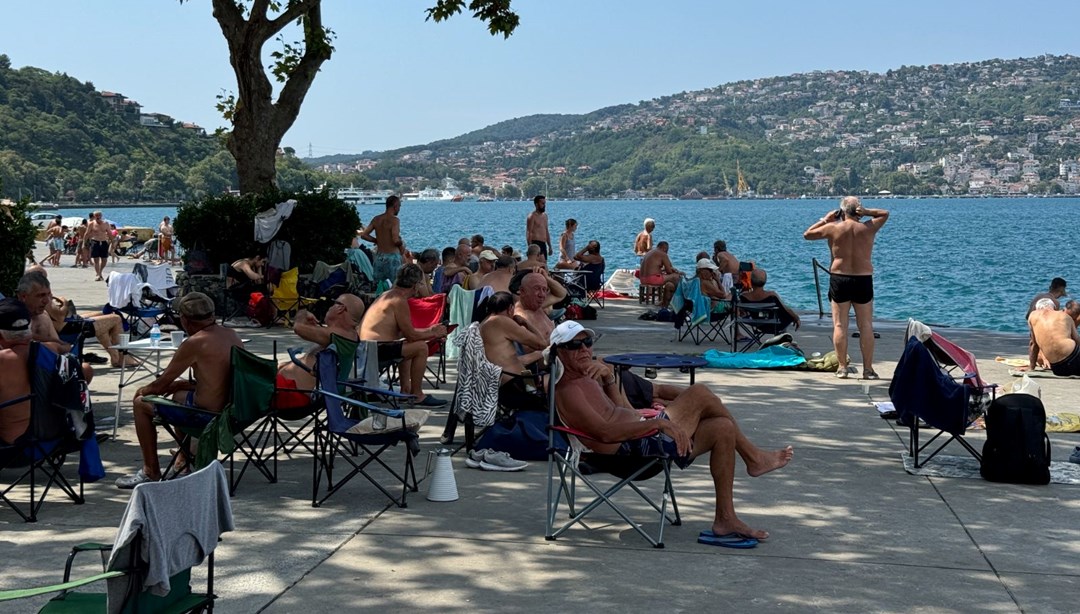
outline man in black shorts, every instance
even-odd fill
[[[847,343],[849,314],[853,305],[860,336],[859,340],[863,361],[863,379],[878,379],[872,365],[874,346],[872,323],[873,315],[873,270],[871,255],[876,235],[888,219],[889,211],[864,208],[857,197],[849,196],[842,199],[840,209],[831,211],[804,231],[804,238],[808,240],[828,239],[831,255],[829,296],[833,322],[833,340],[839,363],[836,377],[843,379],[857,371],[848,364]]]
[[[542,256],[545,261],[551,252],[550,246],[551,242],[549,230],[548,218],[546,214],[546,197],[542,195],[536,195],[533,200],[535,209],[527,216],[526,237],[526,242],[529,246],[534,244],[540,247]]]

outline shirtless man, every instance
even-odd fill
[[[801,321],[797,313],[784,303],[777,293],[773,291],[764,289],[767,279],[767,275],[765,269],[755,268],[751,273],[751,289],[742,293],[739,300],[750,302],[763,302],[769,299],[775,299],[781,307],[788,315],[794,326],[795,330],[799,329],[801,325]]]
[[[161,260],[171,263],[175,263],[175,249],[173,244],[174,230],[169,217],[165,216],[159,226],[159,230],[158,255]]]
[[[89,262],[89,251],[86,240],[87,224],[88,220],[84,219],[74,228],[74,232],[76,245],[76,259],[71,268],[81,267],[86,268]]]
[[[753,529],[737,518],[733,503],[733,484],[736,452],[744,460],[749,476],[756,477],[785,466],[793,457],[792,446],[768,452],[757,447],[741,432],[733,416],[718,397],[702,384],[690,386],[667,405],[662,413],[654,418],[644,420],[637,410],[632,410],[609,365],[593,359],[591,348],[595,334],[576,322],[570,321],[560,325],[551,334],[549,340],[565,370],[556,387],[556,400],[561,416],[569,426],[594,436],[584,442],[590,449],[603,454],[640,454],[664,450],[681,469],[687,467],[699,456],[707,453],[715,491],[715,510],[711,530],[716,537],[731,534],[762,540],[770,536],[766,531]],[[645,437],[658,430],[659,436]]]
[[[1049,297],[1037,301],[1035,309],[1029,314],[1028,319],[1033,338],[1029,354],[1029,368],[1033,370],[1037,365],[1039,352],[1044,356],[1054,374],[1059,376],[1080,375],[1080,336],[1077,331],[1077,321],[1080,317],[1080,303],[1070,300],[1063,311],[1056,310],[1054,301]]]
[[[529,373],[526,367],[543,359],[542,351],[549,343],[523,316],[514,314],[514,297],[508,292],[497,292],[487,299],[489,314],[480,327],[487,360],[499,366],[504,372],[500,381],[499,400],[502,406],[515,409],[526,409],[545,411],[546,407],[539,396],[528,391],[525,380],[511,375]],[[524,353],[519,354],[519,346]]]
[[[31,322],[30,329],[34,340],[42,343],[55,352],[61,354],[69,353],[72,349],[71,345],[61,341],[46,310],[52,299],[50,283],[43,269],[32,267],[20,278],[16,288],[16,296],[25,305],[31,316]],[[94,373],[92,367],[87,363],[83,361],[82,366],[86,382],[91,383]]]
[[[358,297],[351,294],[342,294],[335,300],[324,317],[325,326],[321,325],[315,316],[306,310],[300,310],[296,315],[293,331],[298,337],[313,344],[300,355],[300,362],[309,369],[314,369],[316,355],[331,344],[333,334],[356,342],[359,338],[356,330],[362,320],[364,312],[364,302]],[[314,374],[289,360],[279,364],[276,379],[276,386],[279,391],[274,397],[274,408],[279,409],[287,409],[309,406],[311,401],[307,393],[289,392],[288,389],[312,390],[316,384]]]
[[[546,256],[538,245],[533,244],[528,246],[525,259],[520,263],[520,267],[529,269],[538,268],[547,268]]]
[[[376,245],[375,260],[373,264],[374,274],[377,282],[396,279],[405,251],[405,246],[400,235],[400,221],[398,217],[401,206],[400,196],[391,195],[386,198],[386,212],[375,216],[361,234],[361,238]]]
[[[536,195],[533,200],[535,209],[527,216],[526,231],[526,245],[536,245],[540,247],[545,266],[548,255],[552,253],[548,219],[546,212],[546,197],[542,195]]]
[[[510,288],[512,294],[516,289],[517,299],[515,312],[523,317],[542,336],[548,336],[555,327],[547,312],[548,309],[566,297],[566,290],[559,282],[549,277],[545,269],[537,269],[522,276],[518,288],[512,282]]]
[[[91,335],[96,339],[109,356],[111,367],[121,367],[121,354],[111,346],[118,344],[119,340],[119,335],[123,333],[123,323],[121,317],[115,314],[104,314],[99,312],[76,314],[78,318],[71,321],[66,320],[74,309],[73,305],[69,310],[68,301],[62,297],[52,296],[46,307],[46,311],[58,336],[83,332],[84,336]],[[127,366],[134,366],[139,363],[132,357],[127,357]]]
[[[484,276],[480,282],[480,287],[489,286],[495,293],[502,292],[509,293],[509,284],[516,271],[516,262],[512,257],[505,255],[500,255],[494,264],[494,270]]]
[[[378,341],[378,359],[380,363],[397,360],[401,361],[399,371],[401,382],[401,392],[415,396],[414,404],[425,407],[442,407],[447,401],[423,393],[422,384],[428,357],[428,340],[447,336],[446,327],[440,324],[424,329],[417,329],[413,327],[407,299],[415,297],[423,273],[417,264],[409,264],[400,268],[393,287],[378,297],[371,305],[360,326],[359,336],[362,341]]]
[[[638,233],[634,242],[634,252],[636,256],[643,257],[653,249],[652,242],[652,233],[655,228],[655,221],[651,218],[644,219],[644,230]]]
[[[885,210],[864,208],[857,197],[849,196],[842,199],[840,209],[831,211],[813,224],[803,233],[806,240],[827,239],[831,253],[829,298],[832,312],[834,349],[840,362],[836,377],[843,379],[857,371],[847,363],[849,314],[853,304],[860,336],[859,340],[864,366],[863,375],[864,379],[878,379],[873,367],[874,338],[873,333],[873,269],[871,255],[877,233],[887,221],[890,212]],[[862,216],[870,217],[863,222]]]
[[[103,270],[108,261],[111,240],[110,225],[103,220],[101,211],[94,211],[87,226],[86,237],[90,251],[90,257],[93,263],[96,275],[95,281],[103,281]]]
[[[719,272],[719,268],[713,261],[706,257],[698,260],[696,266],[696,276],[699,280],[701,293],[705,296],[710,298],[712,307],[715,309],[718,305],[720,301],[730,300],[730,295],[724,288],[720,281]]]
[[[669,246],[666,241],[661,241],[642,258],[640,273],[640,283],[655,286],[663,286],[661,307],[667,307],[674,292],[682,278],[682,272],[674,267],[668,255]]]
[[[232,382],[231,350],[235,346],[243,347],[242,341],[234,330],[216,324],[214,302],[202,292],[189,292],[177,300],[177,311],[180,315],[181,328],[187,333],[187,337],[174,354],[165,370],[152,382],[136,391],[133,406],[135,426],[144,466],[136,473],[116,479],[116,487],[129,490],[139,484],[161,479],[161,472],[158,456],[156,427],[153,423],[154,407],[142,398],[151,395],[172,395],[174,402],[219,413],[229,401]],[[177,379],[190,369],[195,380]]]
[[[25,305],[14,298],[0,299],[0,404],[27,395],[31,393],[28,366],[29,354],[29,346],[31,339],[30,324],[31,316]],[[22,402],[0,410],[0,443],[10,444],[27,431],[30,419],[30,400]]]
[[[420,253],[416,259],[416,263],[425,274],[418,288],[418,297],[428,297],[435,293],[432,283],[433,274],[440,264],[439,252],[433,248],[427,248]]]
[[[1034,310],[1038,301],[1042,299],[1051,299],[1055,305],[1055,309],[1060,309],[1060,299],[1067,295],[1067,281],[1060,277],[1056,277],[1051,280],[1048,291],[1037,294],[1030,302],[1025,317],[1026,320]],[[1049,368],[1049,364],[1041,356],[1038,364],[1040,367]],[[1035,341],[1033,335],[1029,335],[1029,353]]]
[[[46,232],[46,243],[50,251],[49,256],[41,264],[49,263],[54,267],[59,267],[60,258],[64,250],[63,238],[64,234],[64,228],[62,225],[62,217],[58,215],[50,222]]]
[[[734,286],[734,282],[738,278],[739,272],[739,261],[734,255],[727,251],[726,241],[718,240],[714,242],[714,251],[713,260],[718,267],[718,273],[720,277],[720,281],[726,291],[730,292]]]
[[[475,272],[468,275],[463,283],[463,288],[470,290],[477,290],[483,287],[485,277],[494,271],[495,265],[499,258],[497,253],[489,249],[486,249],[480,253],[479,260],[479,266]]]

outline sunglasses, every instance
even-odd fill
[[[590,348],[594,345],[594,341],[593,337],[587,337],[581,340],[572,340],[561,345],[566,349],[572,351],[580,350],[583,346]]]

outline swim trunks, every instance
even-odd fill
[[[109,254],[109,245],[107,241],[90,240],[90,248],[91,258],[108,258]]]
[[[678,454],[677,446],[673,439],[660,433],[654,435],[624,442],[620,446],[616,453],[617,455],[638,456],[667,456],[682,470],[692,464],[693,458],[688,455],[682,456]],[[665,420],[670,420],[665,412],[661,411],[656,417]]]
[[[55,237],[48,240],[48,245],[51,250],[58,251],[63,251],[64,247],[63,241],[60,237]]]
[[[545,260],[548,256],[548,252],[547,245],[544,241],[535,240],[530,242],[530,245],[535,245],[539,246],[542,255]]]
[[[402,262],[401,254],[396,252],[392,253],[380,253],[375,254],[375,260],[373,264],[373,269],[376,283],[383,280],[395,281]]]
[[[289,379],[279,373],[276,375],[275,392],[273,396],[272,407],[279,410],[304,408],[311,405],[311,398],[309,394],[301,392],[297,390],[298,386],[295,380]]]
[[[159,251],[159,256],[163,256],[167,253],[172,249],[172,240],[171,236],[164,235],[159,238],[158,252]]]
[[[872,275],[849,275],[830,273],[830,285],[828,295],[829,300],[835,303],[842,303],[851,302],[857,304],[863,304],[870,303],[873,299],[873,280]]]
[[[1080,344],[1076,344],[1072,353],[1066,359],[1051,364],[1051,370],[1055,375],[1060,376],[1080,375]]]
[[[658,286],[664,285],[665,281],[664,276],[659,274],[646,276],[641,278],[641,284],[645,285]]]
[[[548,411],[547,405],[540,396],[527,390],[523,378],[514,378],[500,385],[498,395],[498,402],[500,406],[512,411],[539,411],[544,412]]]
[[[377,358],[380,363],[394,361],[402,359],[402,351],[403,341],[398,340],[396,341],[382,342],[384,341],[377,342]]]

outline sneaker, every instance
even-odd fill
[[[488,449],[480,450],[473,450],[469,451],[466,457],[465,462],[466,467],[470,468],[479,469],[485,454],[492,451]]]
[[[1068,460],[1069,462],[1074,463],[1080,464],[1080,446],[1076,446],[1073,452],[1070,456]]]
[[[527,467],[530,463],[513,459],[507,452],[499,452],[489,449],[483,450],[474,450],[470,452],[465,462],[466,466],[472,468],[477,468],[488,471],[511,472],[521,471]]]
[[[115,482],[116,487],[123,489],[131,489],[140,484],[157,481],[149,478],[141,468],[136,474],[131,475],[118,478]]]

